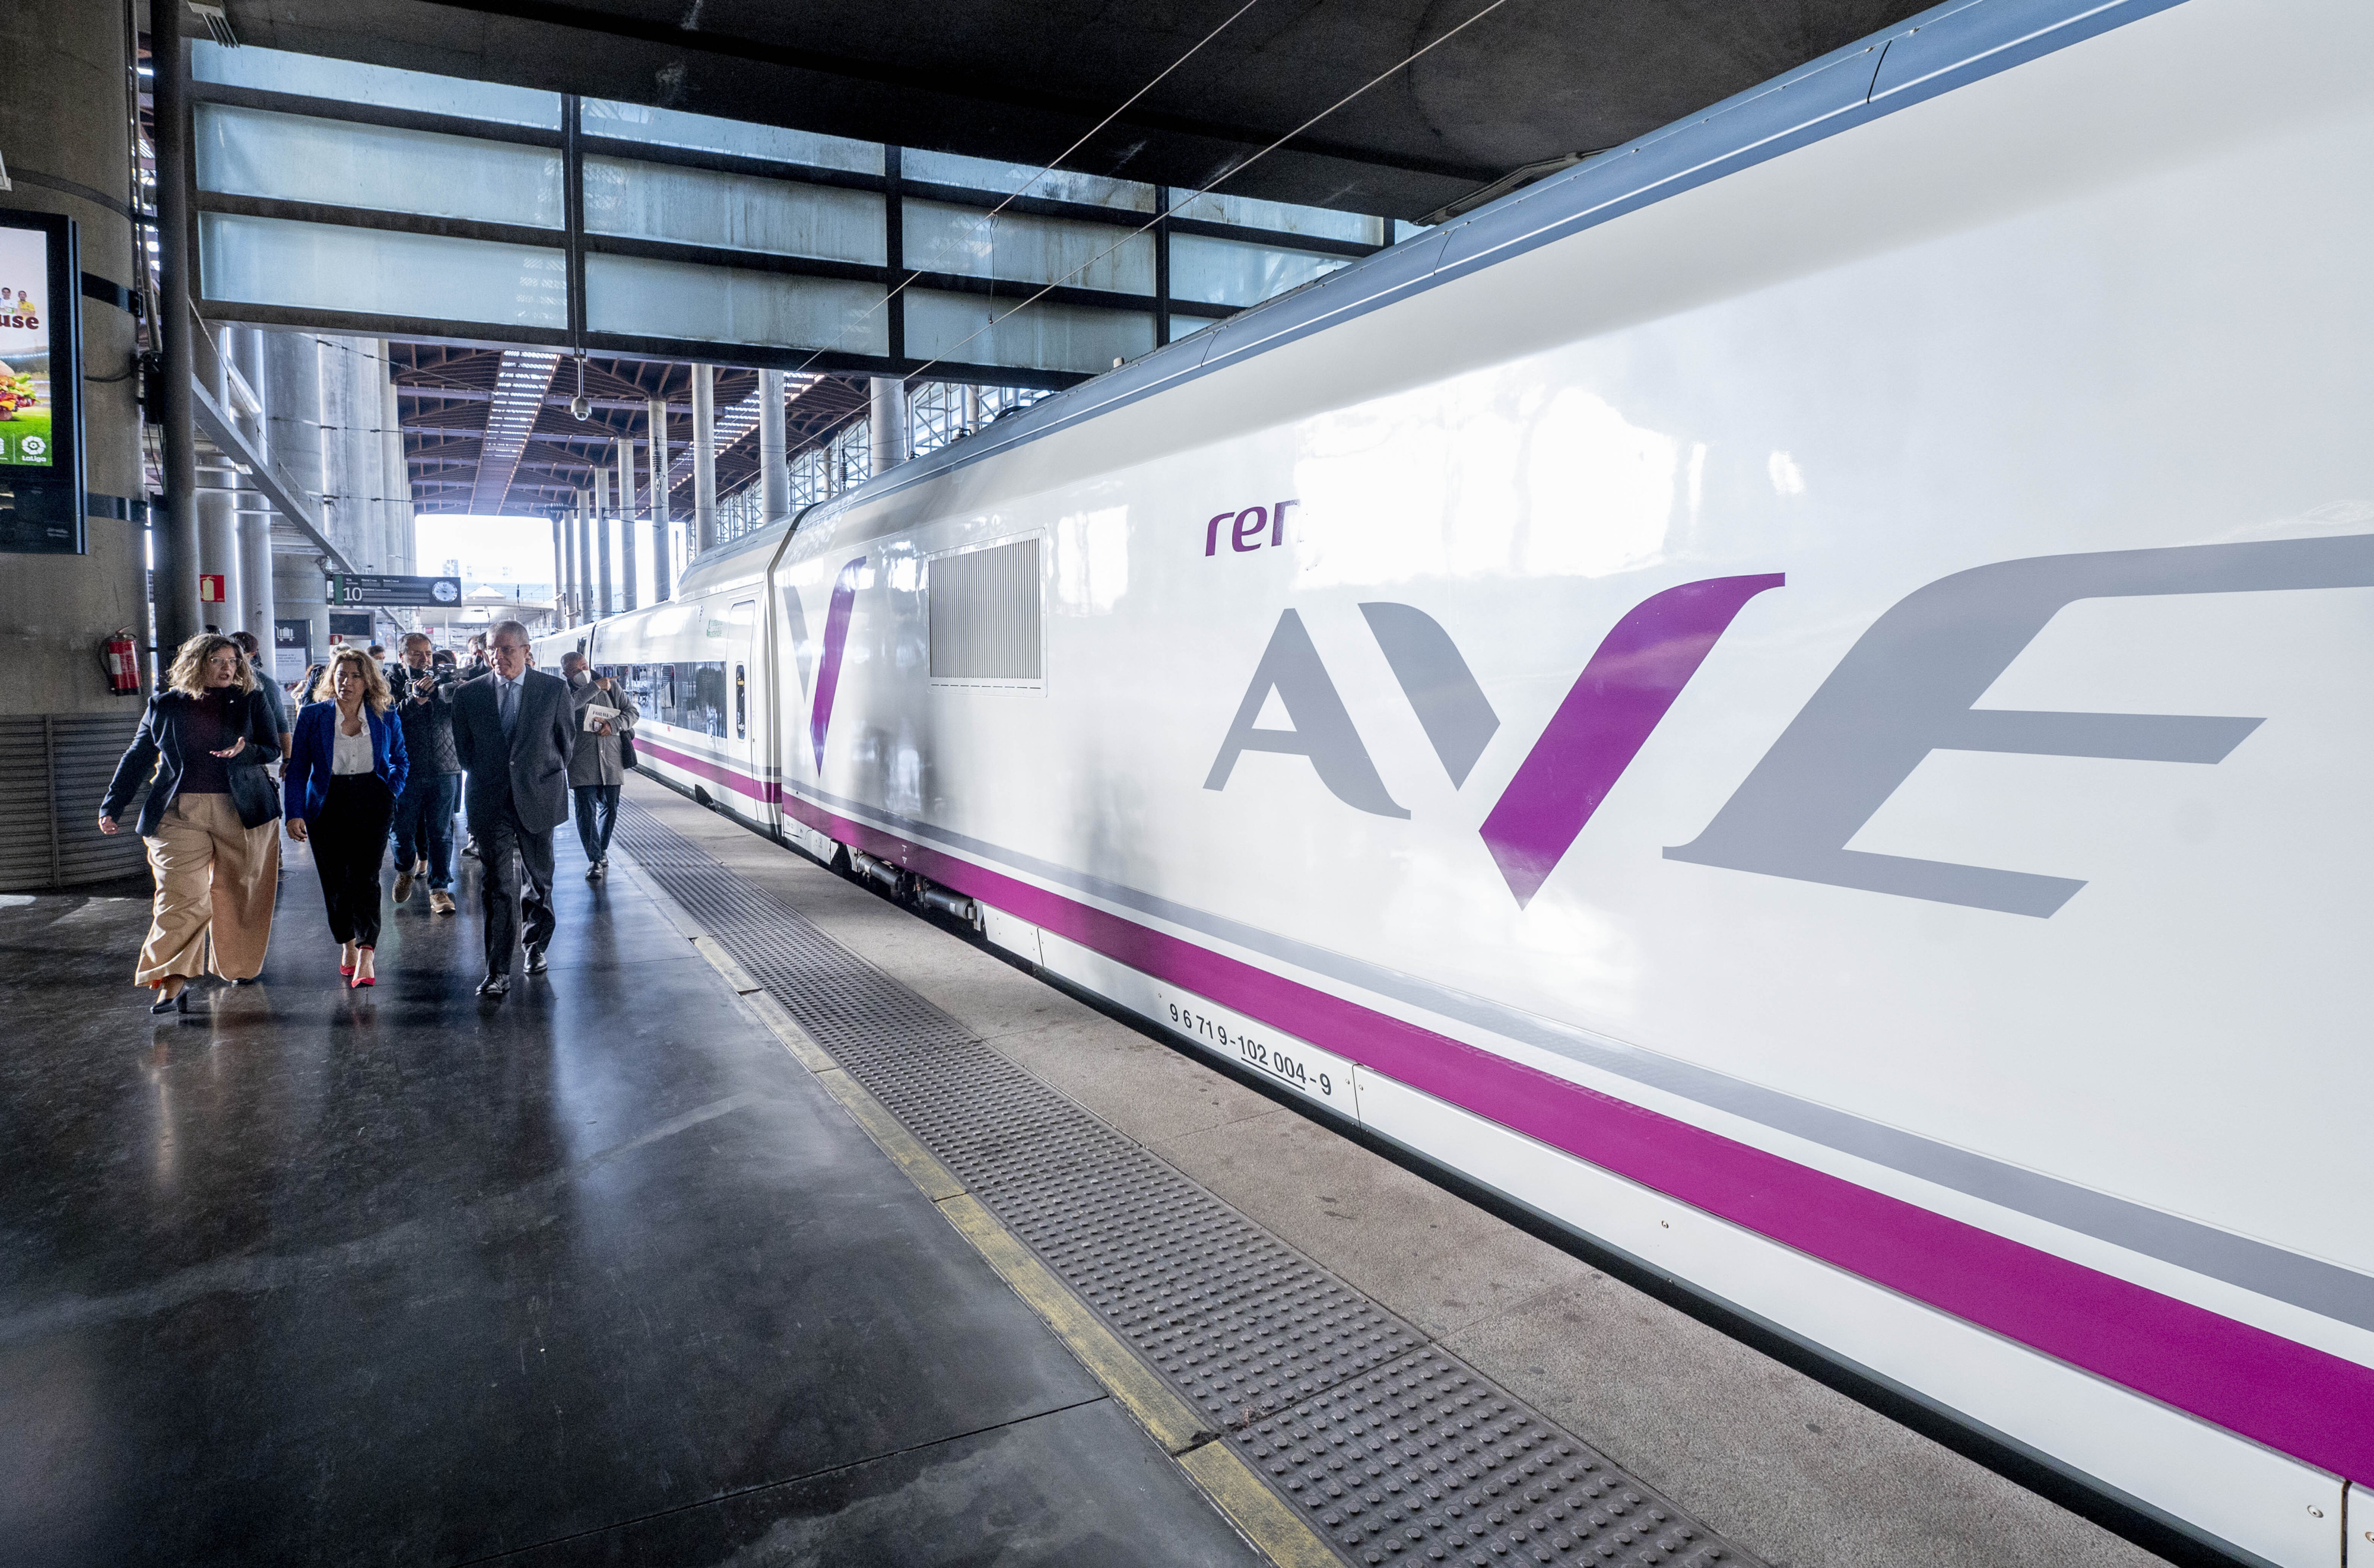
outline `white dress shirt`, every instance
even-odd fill
[[[371,773],[374,770],[374,751],[370,724],[367,717],[363,719],[361,734],[353,736],[345,733],[343,714],[334,714],[334,749],[332,773],[339,775]]]

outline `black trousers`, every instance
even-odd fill
[[[558,923],[551,898],[555,864],[552,830],[532,833],[522,825],[513,803],[507,797],[491,819],[474,823],[480,853],[482,909],[485,916],[487,969],[489,975],[509,975],[515,944],[524,938],[524,945],[540,949],[549,942]],[[519,924],[524,914],[524,934]]]
[[[374,773],[332,775],[321,812],[308,826],[308,839],[323,892],[331,932],[339,941],[376,947],[381,928],[381,874],[394,804],[394,796]]]
[[[598,863],[605,860],[622,790],[622,785],[572,785],[576,821],[588,862]]]

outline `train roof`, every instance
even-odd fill
[[[1947,0],[1945,4],[1627,143],[1098,376],[700,558],[685,572],[682,593],[711,592],[761,574],[784,533],[810,517],[819,522],[1275,348],[1631,212],[2181,3],[2176,0]]]

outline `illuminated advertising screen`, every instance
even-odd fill
[[[75,225],[61,215],[7,209],[0,212],[0,553],[81,553],[86,546],[86,498],[80,442],[81,285]]]
[[[53,372],[52,235],[41,229],[0,228],[0,464],[20,468],[51,468],[58,459]]]

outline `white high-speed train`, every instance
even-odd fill
[[[989,939],[1967,1428],[2239,1558],[2309,1568],[2374,1560],[2374,1064],[2368,1016],[2374,895],[2374,8],[2358,0],[1961,0],[1155,353],[696,562],[675,601],[565,634],[641,693],[648,768],[819,855],[854,850],[978,904]]]

